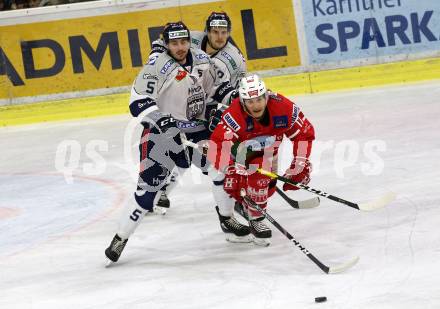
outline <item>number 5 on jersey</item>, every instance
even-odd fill
[[[148,81],[147,84],[146,93],[150,94],[154,94],[153,93],[155,89],[155,86],[156,82],[154,81]]]

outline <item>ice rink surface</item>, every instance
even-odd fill
[[[165,216],[154,214],[147,216],[130,239],[117,265],[105,269],[104,250],[110,242],[117,228],[120,213],[131,200],[136,178],[136,147],[141,128],[133,126],[129,115],[89,120],[71,121],[0,129],[0,308],[125,308],[254,308],[375,308],[411,308],[440,309],[440,82],[294,97],[294,99],[315,126],[317,137],[313,161],[315,169],[310,185],[355,202],[366,202],[388,191],[397,192],[397,199],[383,209],[367,214],[322,198],[320,207],[306,210],[292,209],[277,195],[269,202],[269,213],[324,263],[334,265],[359,255],[360,263],[343,274],[326,275],[274,228],[272,246],[264,248],[249,244],[232,244],[225,241],[219,226],[208,179],[195,169],[188,172],[172,197],[172,207]],[[300,199],[310,197],[308,192],[289,192],[291,197]],[[319,304],[313,303],[316,296],[327,296],[328,302]]]

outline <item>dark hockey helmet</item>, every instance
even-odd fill
[[[162,33],[163,38],[166,44],[168,44],[170,40],[175,39],[181,38],[185,38],[190,39],[190,32],[186,25],[181,21],[177,21],[179,22],[174,22],[168,23],[166,24]]]
[[[212,12],[209,16],[206,21],[205,31],[210,31],[211,27],[226,27],[229,32],[231,31],[231,21],[228,15],[224,12]]]

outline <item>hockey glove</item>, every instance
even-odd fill
[[[221,120],[221,117],[227,106],[221,105],[220,107],[211,111],[209,119],[209,126],[208,128],[210,132],[213,132],[218,124]]]
[[[227,105],[230,105],[234,99],[239,97],[239,93],[238,90],[233,90],[231,93],[230,97],[228,101]]]
[[[229,165],[225,170],[225,177],[223,187],[226,193],[239,202],[243,199],[240,193],[242,188],[247,189],[247,179],[248,173],[244,166],[240,165]]]
[[[290,167],[286,172],[284,176],[294,182],[299,183],[306,185],[310,182],[310,175],[312,171],[312,165],[310,161],[306,158],[295,158],[292,163]],[[298,187],[287,183],[283,184],[283,191],[294,190],[298,190]]]

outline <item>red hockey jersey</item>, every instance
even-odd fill
[[[249,159],[249,153],[252,153],[252,158],[258,156],[263,158],[263,162],[260,167],[274,171],[276,168],[278,149],[284,136],[290,139],[293,144],[293,155],[308,158],[310,155],[312,143],[315,137],[314,128],[301,111],[294,103],[287,98],[279,94],[269,92],[269,97],[265,114],[259,121],[255,119],[245,112],[238,98],[237,97],[224,112],[221,121],[217,126],[211,136],[211,141],[208,153],[208,159],[214,164],[215,168],[221,170],[234,162],[245,164],[247,159]]]

